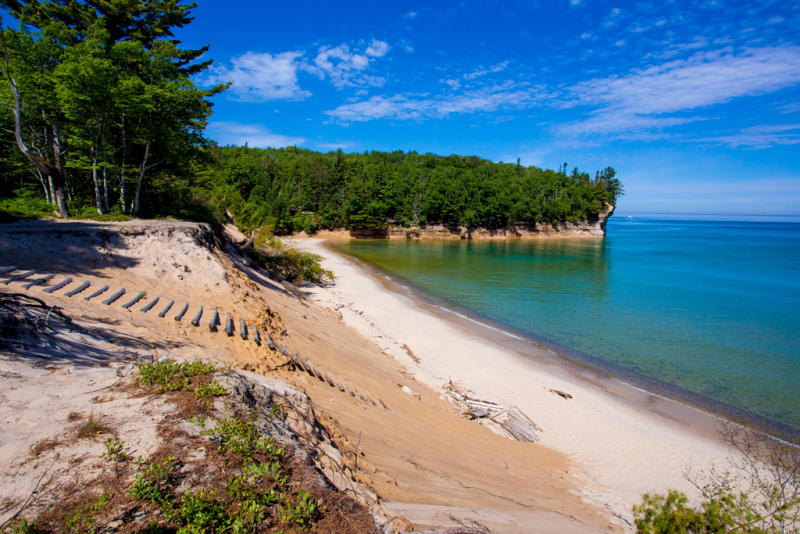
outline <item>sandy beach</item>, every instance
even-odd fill
[[[498,337],[479,335],[490,331],[466,320],[455,321],[443,314],[433,314],[413,298],[391,289],[385,276],[332,251],[321,239],[294,239],[291,246],[325,256],[324,267],[336,273],[335,284],[328,288],[310,287],[305,289],[320,305],[339,309],[344,322],[379,345],[383,350],[414,373],[416,379],[439,391],[450,380],[476,393],[479,397],[505,405],[516,405],[543,429],[538,446],[549,448],[569,456],[577,471],[572,474],[582,498],[630,521],[632,505],[639,503],[644,492],[662,492],[674,488],[693,496],[696,490],[682,477],[688,465],[695,470],[707,470],[714,465],[725,465],[730,452],[714,435],[715,418],[696,410],[641,391],[634,391],[634,397],[611,390],[599,381],[561,365],[546,349],[527,344],[526,357],[511,344],[497,342]],[[565,399],[553,393],[551,389],[568,392],[573,398]],[[412,359],[406,346],[419,361]]]

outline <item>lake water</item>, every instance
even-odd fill
[[[632,220],[613,216],[605,239],[568,239],[529,241],[451,241],[359,240],[333,243],[341,251],[367,261],[432,300],[551,347],[583,363],[650,390],[767,426],[800,437],[800,222],[775,220],[709,220],[672,216],[635,216]]]

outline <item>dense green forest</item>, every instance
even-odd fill
[[[171,216],[220,223],[228,209],[245,231],[266,225],[279,234],[328,228],[383,228],[389,224],[408,225],[438,224],[499,227],[515,222],[557,222],[595,217],[624,192],[611,167],[591,175],[563,166],[556,171],[490,161],[474,156],[441,156],[411,152],[320,153],[294,147],[282,149],[219,147],[203,135],[212,110],[211,98],[228,88],[226,83],[206,90],[197,87],[192,78],[211,64],[199,59],[209,49],[184,50],[172,31],[190,23],[192,6],[176,0],[132,0],[34,1],[0,0],[15,22],[0,33],[0,209],[7,214],[57,214],[61,216],[110,218]]]
[[[611,167],[592,176],[574,169],[568,174],[566,164],[556,172],[517,164],[496,163],[473,156],[441,156],[400,151],[345,154],[341,151],[324,154],[292,147],[281,149],[256,149],[240,147],[217,147],[210,150],[214,160],[207,182],[235,215],[241,227],[254,228],[270,218],[279,234],[306,230],[310,234],[320,228],[380,228],[392,223],[404,226],[434,224],[499,227],[515,222],[557,222],[595,217],[622,194],[622,187]]]

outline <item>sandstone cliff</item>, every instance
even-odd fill
[[[399,225],[391,225],[383,229],[353,229],[321,230],[312,237],[334,239],[365,238],[384,239],[531,239],[577,237],[604,237],[608,220],[614,212],[615,207],[610,205],[598,217],[576,222],[564,222],[555,226],[548,223],[515,223],[505,227],[495,228],[437,225],[404,227]],[[311,237],[303,232],[295,235],[295,237]]]

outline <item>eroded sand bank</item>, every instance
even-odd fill
[[[139,357],[199,358],[229,363],[285,381],[309,397],[318,420],[325,427],[331,446],[328,455],[346,465],[348,475],[371,505],[399,515],[391,524],[399,531],[477,523],[497,532],[593,532],[630,530],[603,505],[605,494],[590,499],[586,491],[601,492],[604,486],[586,486],[588,468],[553,447],[558,430],[546,395],[539,406],[518,404],[545,429],[542,445],[512,441],[460,416],[441,396],[439,377],[462,375],[462,370],[453,365],[460,355],[439,349],[443,342],[431,336],[452,336],[454,347],[480,346],[471,338],[439,326],[409,305],[398,307],[393,297],[342,260],[331,258],[340,280],[335,291],[310,289],[322,302],[303,301],[236,253],[232,247],[217,241],[203,225],[149,221],[114,223],[43,221],[0,226],[1,263],[54,274],[53,281],[26,291],[83,323],[95,325],[110,342],[124,338]],[[0,498],[26,498],[25,489],[37,484],[37,467],[23,480],[16,465],[32,465],[28,452],[33,443],[63,437],[46,423],[50,414],[36,404],[47,384],[33,376],[10,385],[3,392],[4,431],[0,435],[0,457],[7,468],[0,473],[0,480],[14,479],[14,485],[4,483]],[[342,382],[376,401],[373,405],[296,368],[286,356],[262,344],[207,327],[211,311],[216,308],[223,319],[230,311],[238,328],[239,317],[292,352],[299,353]],[[130,295],[146,290],[148,297],[175,301],[175,310],[161,319],[154,310],[144,313],[139,305],[124,310],[118,302],[109,306],[60,291],[45,294],[43,289],[69,275],[74,278],[73,286],[89,280],[93,288],[108,284],[110,293],[124,286]],[[512,387],[533,387],[501,378],[516,369],[512,359],[503,360],[499,351],[495,378],[489,373],[480,383],[504,394],[491,395],[498,401],[521,394]],[[409,344],[423,358],[424,368],[413,367],[380,332],[365,329],[367,324],[401,324],[409,334],[392,338]],[[338,294],[352,292],[375,300],[365,322],[350,321],[356,312],[346,309],[344,323],[327,300],[340,300]],[[122,428],[135,417],[111,401],[96,406],[108,420]],[[64,358],[83,358],[89,370],[97,365],[77,343]],[[466,377],[481,351],[464,351],[461,366]],[[90,379],[71,402],[96,396]],[[171,318],[185,302],[191,309],[181,322]],[[25,291],[18,282],[0,286],[2,292]],[[189,323],[201,305],[206,311],[197,327]],[[574,439],[596,440],[603,437],[575,433]],[[43,354],[50,367],[59,368],[63,364]],[[56,398],[53,405],[62,411],[72,408]],[[573,408],[586,401],[577,396],[568,405]],[[411,376],[424,377],[431,387]]]

